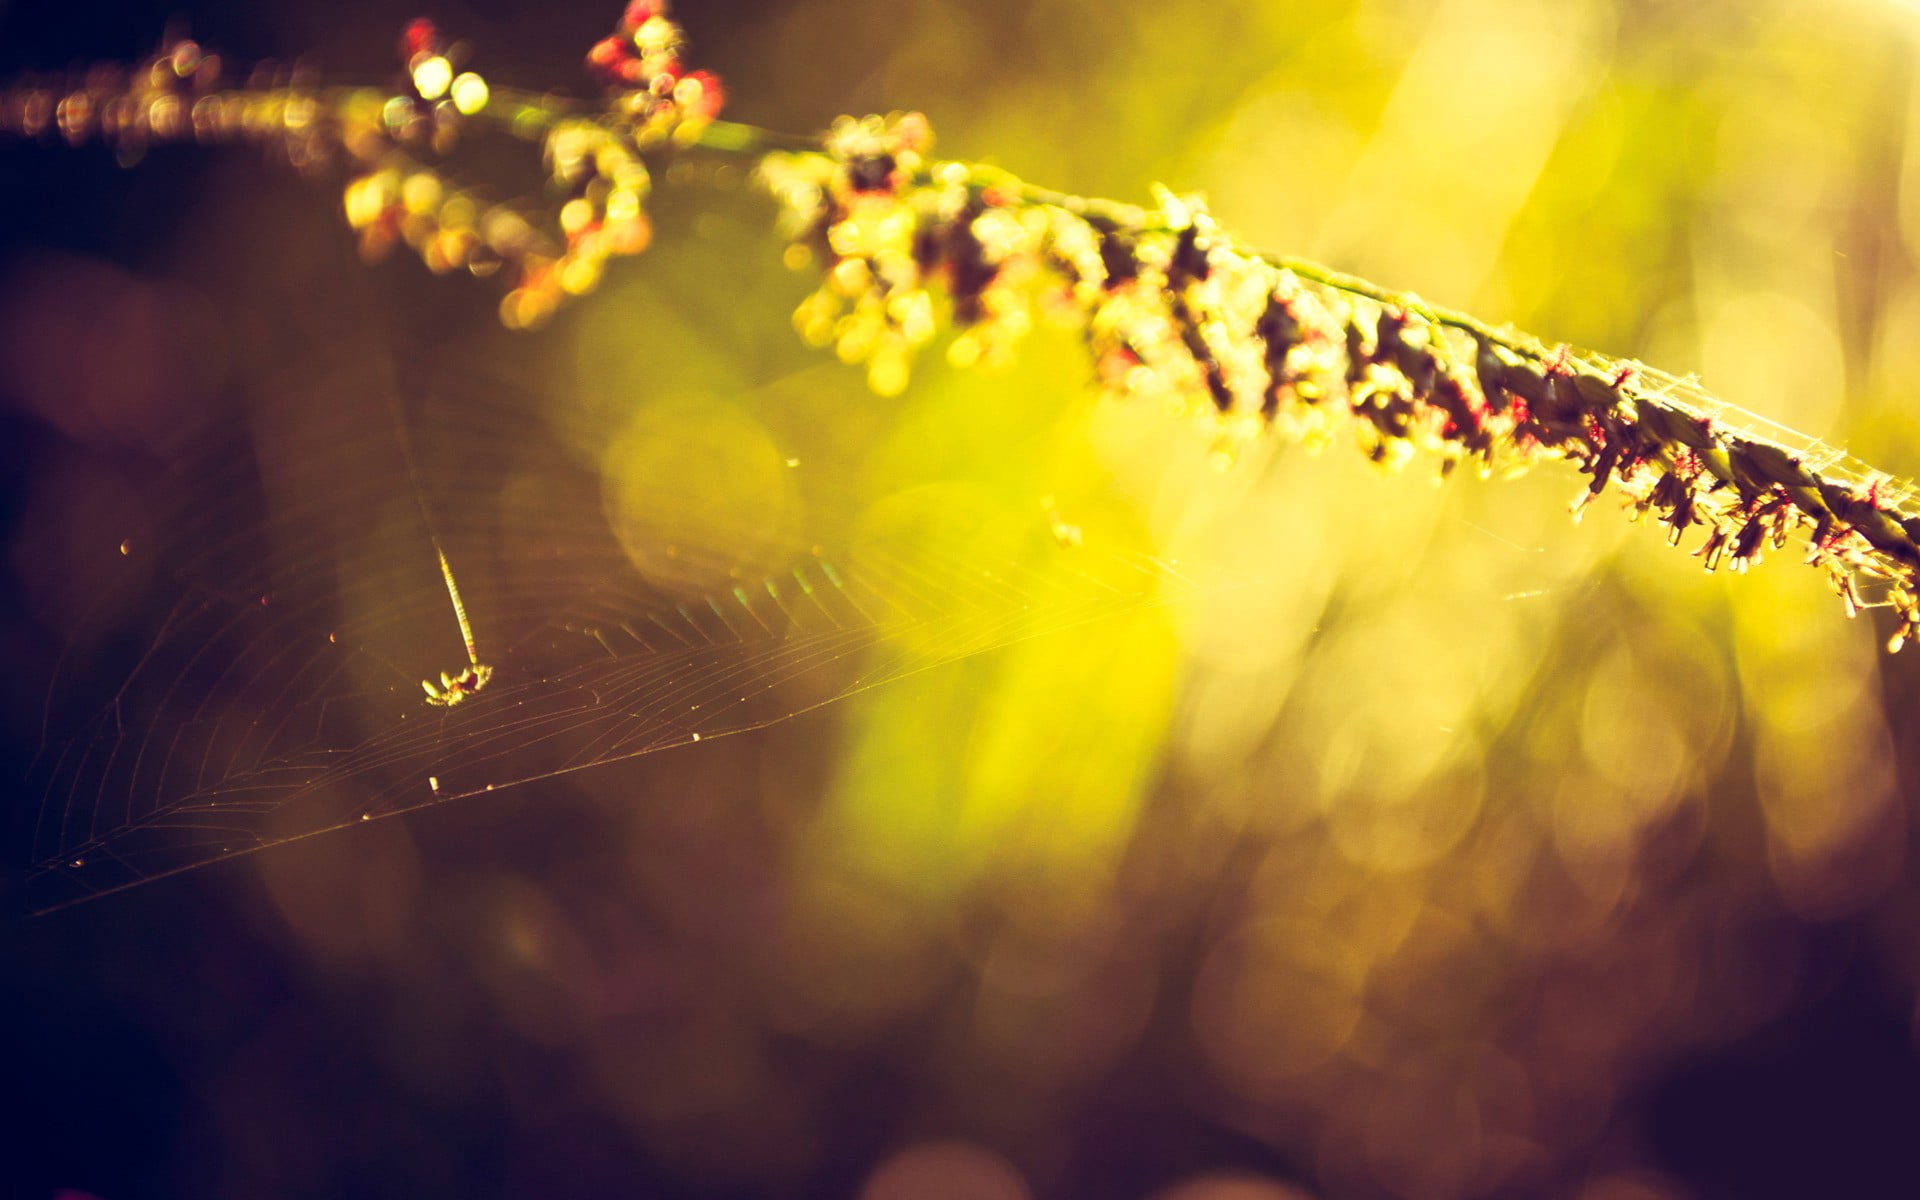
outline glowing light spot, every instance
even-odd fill
[[[129,555],[131,546],[130,540],[124,540],[118,545],[119,553],[123,556]]]
[[[347,219],[351,228],[362,229],[373,224],[385,209],[388,201],[386,190],[380,177],[369,176],[354,181],[347,186],[344,195],[344,203]]]
[[[606,219],[609,224],[621,223],[638,219],[642,214],[641,197],[639,191],[633,188],[618,188],[608,196],[605,209]]]
[[[451,98],[457,110],[464,115],[472,115],[484,110],[490,99],[490,90],[483,77],[468,71],[454,79],[451,85]]]
[[[182,78],[188,77],[196,71],[203,60],[202,50],[197,43],[189,39],[184,39],[174,44],[170,57],[169,64],[177,77]]]
[[[588,200],[576,197],[565,204],[561,209],[559,216],[561,228],[569,236],[576,236],[588,227],[594,219],[594,207]]]
[[[701,734],[696,732],[692,734],[691,740],[696,743],[701,741]]]
[[[647,18],[634,33],[634,42],[643,54],[663,52],[678,39],[678,29],[669,19],[657,14]]]
[[[604,270],[602,261],[596,258],[580,258],[567,262],[561,270],[559,278],[562,288],[568,293],[574,295],[584,295],[598,286]]]
[[[651,226],[642,213],[628,219],[614,220],[610,218],[604,234],[607,252],[612,254],[631,255],[642,253],[651,242]]]
[[[413,105],[405,96],[394,96],[387,101],[382,110],[382,118],[387,127],[397,129],[413,115]]]
[[[967,369],[979,362],[982,347],[978,339],[969,331],[956,336],[949,345],[946,356],[949,364],[957,369]]]
[[[412,77],[414,85],[419,95],[426,100],[436,100],[445,95],[453,81],[452,65],[444,56],[434,55],[419,61],[413,68]]]
[[[530,327],[530,320],[523,290],[515,288],[502,297],[499,307],[499,315],[503,325],[512,330],[521,330]]]
[[[429,214],[441,205],[444,195],[444,188],[439,179],[429,171],[421,171],[408,176],[402,184],[401,199],[408,211],[415,214]]]
[[[431,790],[438,794],[440,788],[440,782],[436,776],[429,776],[429,782]]]
[[[295,97],[288,101],[283,110],[283,123],[289,131],[298,132],[305,131],[313,126],[319,111],[316,103],[309,97]]]
[[[890,345],[875,354],[868,364],[868,385],[875,393],[883,397],[894,397],[904,392],[909,382],[910,370],[909,363],[903,348]]]

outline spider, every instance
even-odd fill
[[[438,686],[431,680],[421,680],[428,705],[450,708],[484,688],[491,679],[492,666],[474,662],[458,674],[451,676],[443,672]]]
[[[436,537],[434,542],[443,576],[469,658],[469,665],[456,676],[441,672],[439,686],[430,680],[421,680],[427,703],[432,706],[451,708],[484,688],[492,677],[493,667],[479,662],[473,632],[444,550],[440,548]]]

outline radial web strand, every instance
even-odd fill
[[[1009,503],[990,490],[952,481],[853,495],[858,462],[785,453],[777,430],[735,454],[662,422],[640,434],[552,416],[534,388],[440,371],[404,407],[424,488],[416,503],[390,403],[396,382],[373,367],[290,374],[230,444],[180,470],[152,546],[135,541],[99,595],[158,579],[146,626],[128,634],[125,603],[77,634],[48,701],[47,734],[32,780],[41,795],[27,899],[40,911],[348,825],[776,722],[915,671],[1166,598],[1185,584],[1171,568],[1110,538],[1059,539],[1056,502]],[[491,667],[491,678],[451,705],[423,700],[420,683],[461,662]],[[694,472],[683,485],[658,475],[676,453]],[[115,637],[134,646],[103,691]],[[633,479],[607,482],[632,462]]]

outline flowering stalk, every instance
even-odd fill
[[[869,384],[884,396],[903,390],[914,358],[950,320],[949,363],[1006,363],[1041,309],[1081,330],[1106,391],[1168,402],[1212,421],[1225,449],[1270,432],[1317,445],[1347,426],[1371,460],[1395,468],[1424,450],[1448,473],[1465,461],[1484,474],[1566,459],[1590,478],[1576,508],[1614,487],[1636,518],[1658,519],[1676,545],[1700,527],[1696,557],[1742,570],[1795,539],[1853,613],[1871,600],[1895,610],[1894,651],[1920,628],[1920,508],[1913,491],[1818,443],[1799,445],[1685,381],[1598,354],[1549,345],[1306,261],[1256,253],[1217,228],[1200,200],[1160,191],[1150,209],[1045,191],[991,166],[931,159],[932,131],[920,114],[840,120],[823,139],[795,138],[717,119],[724,91],[713,75],[683,68],[684,39],[662,0],[634,0],[586,61],[604,96],[591,105],[491,87],[427,21],[411,23],[402,42],[405,90],[321,88],[297,70],[223,90],[219,60],[180,40],[131,72],[95,71],[76,87],[32,82],[0,96],[0,133],[104,140],[131,161],[151,142],[257,140],[279,148],[296,168],[346,163],[345,213],[370,257],[404,242],[433,270],[507,276],[500,318],[513,329],[538,326],[567,300],[594,290],[610,258],[640,253],[649,242],[647,157],[689,148],[753,158],[780,208],[792,265],[820,264],[823,281],[794,314],[803,337],[865,367]],[[448,159],[466,138],[490,129],[540,143],[550,198],[540,206],[492,200],[426,161]]]
[[[1823,446],[1797,453],[1685,381],[1595,354],[1548,345],[1309,262],[1258,254],[1219,231],[1198,199],[1161,192],[1152,210],[1066,195],[1030,186],[996,168],[927,159],[931,136],[921,116],[839,122],[820,152],[770,155],[763,167],[800,260],[821,257],[826,278],[795,314],[802,335],[868,367],[870,385],[884,394],[903,388],[910,358],[934,333],[929,284],[941,285],[960,331],[947,352],[954,364],[1002,360],[1030,325],[1036,291],[1085,333],[1100,381],[1115,394],[1160,398],[1211,415],[1227,443],[1271,431],[1316,444],[1350,424],[1370,459],[1395,468],[1423,450],[1437,455],[1444,473],[1467,461],[1483,473],[1521,469],[1543,459],[1569,459],[1591,478],[1576,512],[1612,485],[1638,518],[1654,515],[1677,546],[1695,525],[1706,533],[1695,552],[1710,570],[1725,562],[1741,570],[1798,536],[1853,614],[1874,594],[1897,614],[1890,650],[1903,646],[1920,624],[1920,516],[1912,491]]]
[[[106,143],[130,164],[155,142],[263,142],[304,172],[346,167],[345,214],[369,260],[403,243],[436,273],[463,270],[481,276],[503,274],[509,284],[499,312],[514,329],[538,326],[566,300],[595,289],[610,258],[640,253],[652,237],[643,205],[652,187],[644,156],[667,145],[692,143],[713,121],[725,99],[719,79],[683,65],[684,36],[662,0],[631,0],[612,34],[592,47],[586,65],[604,95],[596,105],[495,88],[479,72],[465,69],[470,48],[447,40],[429,20],[409,23],[398,47],[406,81],[399,89],[322,87],[305,69],[256,70],[242,86],[228,87],[223,62],[189,39],[175,39],[131,70],[100,66],[78,81],[29,81],[0,95],[0,133]],[[438,167],[474,135],[498,131],[539,143],[550,196],[539,205],[494,200]]]

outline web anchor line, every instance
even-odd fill
[[[480,662],[473,630],[448,559],[436,536],[433,541],[443,579],[462,637],[469,664],[456,675],[441,672],[439,684],[423,679],[421,683],[428,705],[451,708],[485,688],[493,674],[493,666]]]

